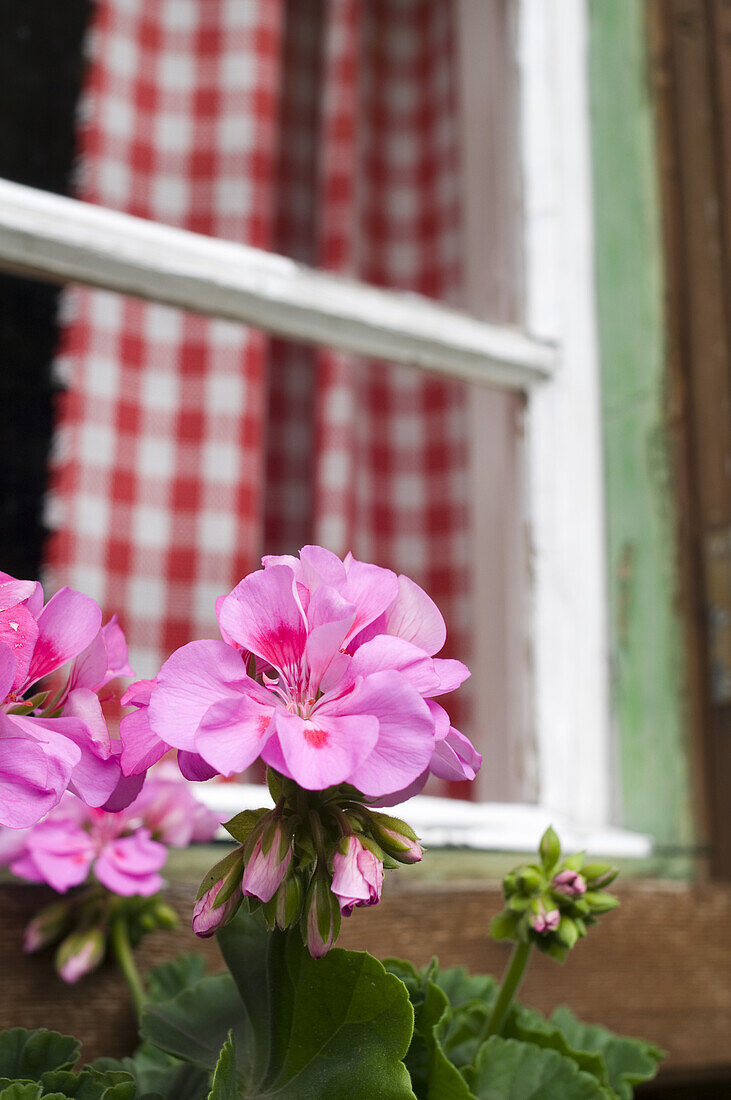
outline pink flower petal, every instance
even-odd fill
[[[4,701],[11,690],[15,676],[17,665],[17,661],[11,648],[0,641],[0,704]]]
[[[67,690],[72,691],[78,688],[85,688],[93,691],[98,689],[104,682],[107,670],[107,650],[101,630],[86,648],[73,662],[70,670]]]
[[[3,573],[0,577],[0,612],[11,608],[32,596],[36,587],[36,582],[14,579]]]
[[[482,758],[469,740],[454,727],[450,727],[447,737],[436,744],[430,767],[431,773],[441,778],[452,781],[470,781],[474,779],[481,765]]]
[[[84,735],[84,728],[82,722],[72,718],[63,718],[46,719],[29,716],[7,715],[0,715],[0,736],[4,728],[13,730],[12,736],[16,736],[20,733],[42,749],[46,762],[47,770],[47,784],[49,788],[57,791],[59,799],[67,787],[73,769],[81,760],[81,751],[71,738]]]
[[[306,721],[297,715],[276,711],[276,728],[282,750],[291,775],[300,786],[309,790],[319,790],[344,781],[358,768],[374,747],[379,735],[379,724],[377,718],[364,714],[331,716],[318,711]]]
[[[133,705],[140,706],[148,706],[150,701],[151,695],[157,683],[156,679],[148,679],[146,680],[139,680],[130,685],[121,697],[120,701],[123,706]]]
[[[33,683],[80,654],[94,639],[101,627],[101,610],[94,600],[68,587],[60,589],[44,607],[38,618],[39,634],[29,672],[29,682]]]
[[[157,872],[165,863],[167,856],[166,846],[151,839],[149,829],[138,829],[133,835],[117,839],[106,845],[94,866],[94,873],[101,883],[114,892],[123,896],[151,896],[161,888],[163,881]]]
[[[354,682],[357,677],[364,677],[376,672],[392,669],[401,673],[421,696],[430,696],[441,689],[442,679],[435,668],[435,662],[423,650],[400,638],[384,635],[379,635],[359,647],[353,655],[349,675]]]
[[[121,718],[119,728],[122,745],[120,761],[122,772],[126,777],[142,774],[155,764],[171,747],[151,732],[147,706],[143,707]]]
[[[230,776],[242,771],[257,759],[269,736],[274,707],[271,701],[264,705],[246,694],[216,702],[206,711],[195,736],[195,748],[202,758],[224,776]]]
[[[401,574],[398,578],[398,596],[386,613],[386,629],[387,633],[400,637],[424,650],[431,656],[440,651],[446,641],[446,627],[441,612],[427,593],[408,577]]]
[[[457,689],[471,674],[466,665],[459,660],[434,658],[434,668],[440,682],[438,689],[434,690],[430,695],[441,695]]]
[[[398,579],[392,571],[367,563],[360,562],[348,555],[345,562],[347,573],[347,581],[341,593],[347,600],[356,606],[356,617],[348,636],[351,640],[372,623],[391,605],[398,595]]]
[[[341,591],[347,583],[347,572],[343,563],[337,555],[323,547],[315,545],[306,545],[299,552],[300,570],[297,574],[297,579],[303,583],[313,594],[322,584]]]
[[[403,789],[415,780],[429,764],[434,748],[434,721],[425,702],[401,673],[394,671],[382,671],[369,676],[351,694],[331,703],[323,703],[321,707],[330,713],[347,711],[376,716],[379,724],[377,743],[369,756],[352,770],[347,780],[367,796],[376,797]]]
[[[295,592],[294,574],[287,565],[274,565],[269,568],[255,572],[244,578],[222,603],[219,616],[220,626],[244,648],[262,658],[281,671],[299,666],[307,637],[304,613]]]
[[[111,745],[109,732],[101,708],[98,696],[91,690],[87,688],[77,688],[70,693],[64,706],[63,717],[78,718],[85,728],[85,735],[82,740],[74,738],[79,747],[85,746],[95,753],[98,758],[105,760],[111,756]]]
[[[178,750],[177,759],[179,769],[184,778],[190,781],[200,782],[208,780],[217,774],[217,770],[206,762],[199,754],[182,750]]]
[[[61,894],[85,881],[95,853],[94,842],[87,832],[72,822],[46,820],[37,825],[31,832],[27,844],[27,850],[44,881]],[[12,865],[11,870],[17,874],[18,870]]]
[[[211,705],[234,694],[230,685],[247,681],[246,670],[240,655],[224,642],[215,640],[204,640],[189,643],[178,650],[165,662],[157,678],[157,684],[151,695],[149,710],[151,732],[169,745],[192,752],[197,751],[194,738],[202,718]]]
[[[0,737],[0,824],[13,829],[26,828],[35,824],[60,800],[60,792],[48,785],[48,768],[46,758],[42,748],[23,737],[6,736]]]
[[[129,776],[120,775],[115,787],[101,809],[107,812],[116,814],[130,806],[138,795],[143,785],[146,773],[142,773]]]
[[[303,664],[309,671],[309,689],[312,697],[316,698],[333,661],[338,662],[338,667],[344,657],[347,665],[350,661],[339,651],[354,621],[355,607],[342,599],[333,589],[323,586],[318,589],[310,604],[310,612],[314,618],[305,647]]]
[[[0,642],[12,652],[15,664],[13,677],[10,690],[18,692],[28,683],[29,671],[39,633],[38,622],[21,604],[0,612]],[[0,703],[5,697],[6,693],[0,696]]]
[[[124,634],[118,622],[116,614],[114,614],[107,623],[102,626],[102,632],[107,652],[107,668],[105,682],[108,682],[117,677],[134,677],[134,672],[130,666],[128,648]]]

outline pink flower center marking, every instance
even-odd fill
[[[319,749],[325,746],[328,741],[328,734],[324,730],[315,728],[305,723],[304,732],[305,740],[314,748]]]

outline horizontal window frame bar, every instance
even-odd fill
[[[384,289],[310,268],[290,259],[252,247],[202,235],[0,179],[0,270],[53,283],[80,283],[198,313],[250,325],[277,336],[422,369],[452,379],[522,391],[550,378],[556,370],[557,354],[554,345],[531,337],[514,327],[491,324],[416,294]]]
[[[560,838],[564,851],[587,850],[594,857],[629,858],[645,859],[653,854],[653,842],[649,836],[611,825],[585,822],[574,816],[556,812],[540,804],[477,802],[423,795],[419,795],[387,811],[407,820],[427,848],[456,847],[498,852],[536,852],[541,837],[548,825],[553,825]],[[246,783],[222,783],[212,780],[197,785],[196,796],[210,809],[227,819],[244,810],[273,806],[273,801],[266,786]],[[230,835],[222,828],[217,835],[218,839],[230,839]]]

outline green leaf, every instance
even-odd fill
[[[169,1001],[147,1004],[143,1010],[140,1028],[140,1036],[165,1051],[206,1070],[214,1070],[220,1051],[231,1029],[244,1041],[248,1037],[245,1032],[246,1024],[236,986],[228,974],[203,979],[192,988],[184,990]]]
[[[154,1002],[161,1002],[170,999],[186,989],[191,988],[205,976],[205,960],[199,954],[184,954],[173,960],[162,964],[148,971],[146,975],[146,983],[150,1000]]]
[[[451,1062],[460,1068],[472,1063],[477,1050],[478,1041],[489,1013],[497,996],[499,986],[490,975],[471,975],[462,968],[450,968],[439,972],[435,977],[435,982],[445,992],[452,1010],[442,1027],[441,1042],[445,1053]]]
[[[15,1081],[0,1090],[0,1100],[38,1100],[41,1096],[41,1086],[35,1082],[23,1081]]]
[[[313,960],[303,946],[299,931],[267,933],[261,914],[240,915],[218,935],[222,953],[237,984],[246,1013],[253,1050],[243,1062],[246,1078],[245,1097],[299,1100],[414,1100],[407,1071],[401,1060],[409,1046],[413,1028],[413,1011],[403,984],[368,953],[333,949],[323,959]]]
[[[656,1075],[659,1063],[666,1055],[652,1043],[640,1039],[618,1036],[598,1025],[587,1025],[578,1020],[567,1007],[559,1007],[552,1013],[551,1022],[559,1029],[574,1050],[594,1053],[602,1058],[606,1066],[609,1084],[615,1095],[622,1100],[631,1100],[634,1086],[651,1079]]]
[[[600,1054],[578,1048],[571,1044],[556,1023],[548,1020],[538,1012],[514,1003],[501,1032],[503,1038],[510,1038],[529,1043],[545,1049],[551,1049],[564,1056],[572,1059],[579,1069],[595,1076],[601,1085],[608,1087],[609,1078],[606,1066]]]
[[[124,1070],[134,1077],[137,1088],[137,1095],[144,1100],[155,1098],[162,1100],[200,1100],[207,1093],[209,1085],[209,1073],[205,1070],[172,1057],[150,1043],[143,1043],[131,1058],[124,1058],[120,1063],[110,1059],[99,1059],[92,1063],[94,1067],[102,1069],[111,1068]]]
[[[211,1089],[206,1100],[236,1100],[239,1096],[236,1067],[235,1048],[232,1032],[228,1037],[222,1048],[214,1074]]]
[[[442,1038],[450,1016],[449,1002],[444,992],[432,981],[425,977],[425,986],[423,995],[415,1006],[414,1037],[404,1062],[410,1073],[413,1086],[419,1100],[475,1100],[459,1070],[446,1055],[442,1043]]]
[[[471,975],[464,968],[459,967],[440,970],[433,980],[444,991],[453,1009],[462,1007],[476,1000],[484,1002],[487,1007],[491,1008],[497,995],[499,985],[490,975]]]
[[[610,1100],[611,1094],[591,1075],[580,1071],[573,1061],[553,1051],[511,1039],[493,1036],[481,1046],[474,1065],[465,1071],[467,1081],[478,1100]]]
[[[31,1031],[21,1028],[14,1028],[0,1032],[0,1077],[33,1081],[40,1081],[41,1075],[50,1070],[71,1068],[78,1059],[81,1048],[80,1042],[72,1037],[62,1035],[54,1031],[43,1029]]]
[[[133,1076],[126,1072],[117,1069],[101,1071],[97,1068],[86,1065],[79,1074],[68,1071],[51,1071],[43,1075],[42,1082],[44,1100],[51,1094],[58,1094],[74,1100],[135,1100],[137,1093],[137,1086]]]
[[[264,814],[269,812],[264,808],[254,810],[248,809],[240,812],[228,821],[224,823],[223,827],[228,831],[231,836],[241,844],[245,844],[254,828]]]

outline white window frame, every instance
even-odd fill
[[[549,821],[559,828],[565,843],[616,856],[647,856],[650,839],[612,826],[612,767],[599,370],[594,301],[591,168],[586,64],[587,0],[515,0],[521,93],[525,283],[525,329],[487,323],[417,295],[385,290],[310,269],[289,259],[246,246],[210,238],[0,180],[0,269],[60,283],[77,282],[251,325],[277,335],[412,366],[446,377],[522,391],[528,395],[527,465],[532,547],[532,614],[533,708],[537,747],[538,803],[462,803],[422,796],[411,801],[406,813],[428,844],[454,844],[500,850],[530,850]],[[225,811],[262,801],[263,787],[208,786],[206,799]]]

